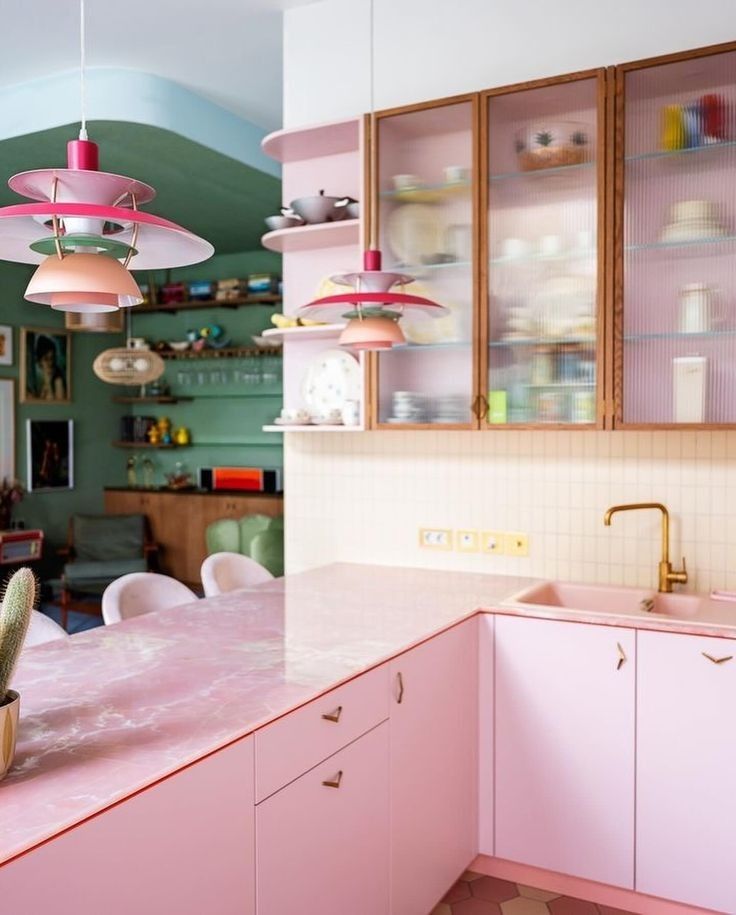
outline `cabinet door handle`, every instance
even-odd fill
[[[329,713],[322,714],[322,719],[335,723],[339,722],[343,708],[342,706],[338,706],[333,712]]]
[[[621,644],[617,642],[618,661],[615,669],[620,670],[627,660],[627,657],[623,648]]]
[[[403,702],[404,690],[404,686],[402,673],[398,671],[397,676],[397,686],[398,688],[396,701],[399,705]]]
[[[340,786],[343,774],[343,770],[339,770],[336,775],[333,779],[323,780],[322,785],[326,787],[338,789]]]
[[[733,659],[732,655],[717,658],[706,652],[702,652],[702,655],[707,659],[713,663],[718,665],[729,661]]]

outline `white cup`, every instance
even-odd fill
[[[451,165],[446,167],[445,167],[443,171],[446,184],[458,184],[468,182],[470,173],[467,167],[456,165]]]

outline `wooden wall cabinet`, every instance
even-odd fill
[[[240,518],[248,514],[261,514],[273,517],[283,515],[283,496],[259,493],[225,494],[185,493],[115,489],[107,489],[105,493],[105,511],[109,514],[145,514],[150,522],[153,538],[160,548],[159,560],[162,571],[192,586],[199,587],[201,565],[207,554],[205,539],[207,525],[222,518]]]
[[[736,271],[733,266],[736,236],[736,45],[732,44],[622,65],[616,69],[615,252],[615,295],[612,303],[613,375],[616,426],[628,428],[676,427],[681,428],[721,428],[736,425]]]

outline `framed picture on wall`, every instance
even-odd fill
[[[34,420],[28,419],[27,424],[27,491],[49,491],[74,489],[73,443],[73,420]]]
[[[15,478],[15,379],[0,379],[0,481],[6,478],[11,480]]]
[[[71,400],[71,333],[58,329],[30,328],[21,328],[20,345],[21,360],[20,375],[20,401],[24,403],[49,403],[68,404]]]
[[[7,325],[0,325],[0,366],[13,366],[13,330],[11,326]]]

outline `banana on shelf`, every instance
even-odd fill
[[[325,323],[305,318],[299,318],[292,316],[287,316],[279,313],[271,316],[271,320],[272,324],[279,328],[287,328],[301,326],[316,326]]]

